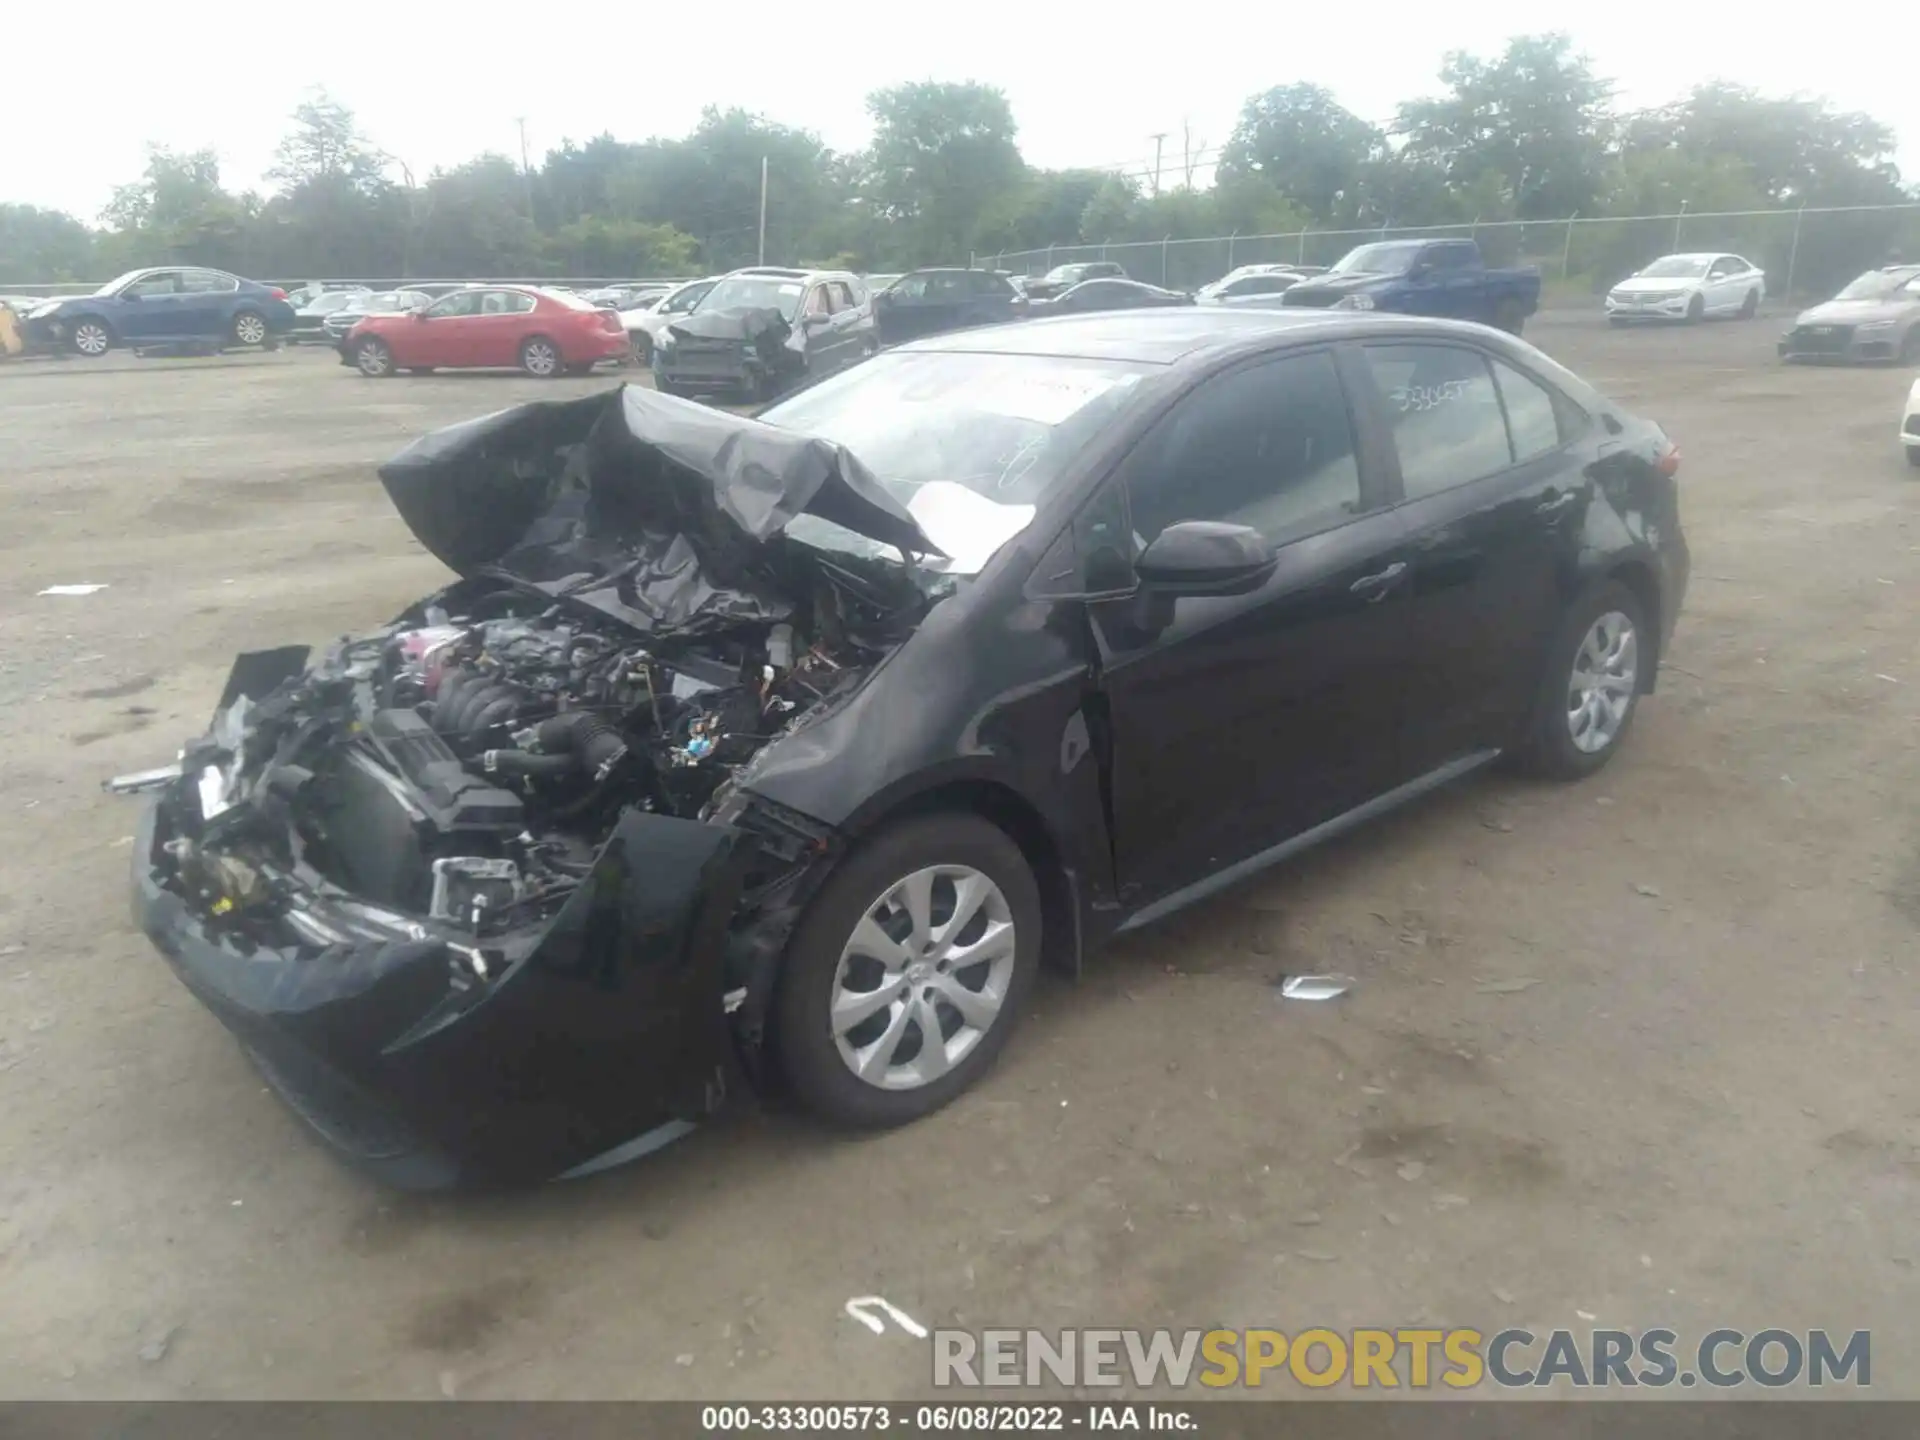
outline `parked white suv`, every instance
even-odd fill
[[[620,312],[620,319],[630,338],[635,359],[641,365],[649,364],[660,331],[666,324],[689,313],[722,277],[709,277],[684,283],[636,309]]]

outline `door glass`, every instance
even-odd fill
[[[856,303],[847,285],[843,282],[832,282],[829,287],[832,293],[832,302],[835,312],[853,308]]]
[[[530,313],[536,306],[535,297],[521,292],[500,292],[504,303],[501,313],[514,314]]]
[[[126,293],[136,294],[144,298],[176,294],[179,290],[180,271],[163,271],[144,277],[127,287]]]
[[[807,295],[805,305],[805,314],[809,316],[828,316],[831,312],[831,305],[827,292],[827,288],[824,284],[811,287]]]
[[[1364,353],[1390,421],[1407,499],[1414,499],[1465,484],[1509,467],[1513,462],[1507,431],[1486,359],[1477,351],[1445,345],[1365,345]]]
[[[443,297],[428,309],[427,315],[433,319],[467,316],[477,313],[483,291],[458,291]]]
[[[182,272],[181,290],[186,293],[227,293],[237,291],[239,282],[233,277],[211,270],[196,269]]]
[[[1516,462],[1524,462],[1552,451],[1562,442],[1561,425],[1552,393],[1541,383],[1496,359],[1492,363],[1501,398],[1504,403]]]
[[[1150,436],[1142,465],[1131,472],[1131,507],[1138,544],[1149,544],[1167,525],[1186,520],[1213,520],[1249,525],[1275,545],[1329,528],[1360,512],[1361,496],[1352,429],[1344,392],[1331,355],[1323,351],[1260,362],[1205,382]]]
[[[925,298],[928,290],[929,277],[923,274],[912,274],[897,282],[890,292],[894,298],[909,301],[918,301]]]

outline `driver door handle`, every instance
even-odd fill
[[[1352,583],[1350,593],[1366,597],[1368,603],[1376,603],[1387,595],[1409,569],[1405,562],[1395,561],[1385,569],[1372,575],[1364,576]]]

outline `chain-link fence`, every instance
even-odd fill
[[[1683,209],[1669,214],[1376,228],[1048,246],[1043,249],[974,255],[972,263],[1034,276],[1071,261],[1116,260],[1132,278],[1187,291],[1252,262],[1330,265],[1355,246],[1382,239],[1469,236],[1477,240],[1490,266],[1537,265],[1550,289],[1566,299],[1597,294],[1659,256],[1679,251],[1725,251],[1742,255],[1765,270],[1772,295],[1824,297],[1863,270],[1900,260],[1920,264],[1920,204],[1808,208],[1781,211],[1693,212]]]

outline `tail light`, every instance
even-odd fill
[[[287,293],[280,287],[268,287],[271,298],[283,301],[287,299]]]
[[[1654,462],[1657,469],[1664,475],[1670,478],[1675,477],[1680,467],[1681,455],[1679,447],[1671,441],[1663,438],[1657,447]]]

